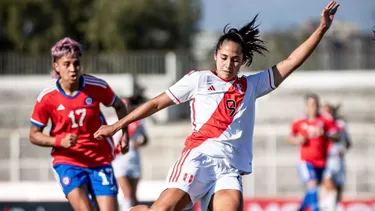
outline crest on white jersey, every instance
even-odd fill
[[[58,112],[59,111],[65,110],[65,108],[61,103],[57,108]]]

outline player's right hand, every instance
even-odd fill
[[[306,142],[306,137],[301,134],[298,134],[296,138],[297,142],[301,145],[305,144]]]
[[[75,146],[77,142],[77,135],[75,134],[67,134],[61,141],[61,147],[65,148],[69,148]]]
[[[112,137],[117,131],[115,130],[113,125],[102,125],[94,134],[94,138],[100,140],[106,137]]]
[[[330,1],[327,6],[323,9],[320,20],[320,25],[323,29],[328,30],[331,26],[334,19],[334,17],[340,4],[339,4],[335,1]]]

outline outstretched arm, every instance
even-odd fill
[[[274,66],[273,69],[274,80],[275,86],[279,86],[286,78],[306,61],[313,52],[320,42],[326,32],[330,27],[332,23],[339,4],[336,3],[336,1],[331,1],[323,10],[321,17],[320,24],[319,26],[308,39],[292,52],[288,58]]]
[[[111,136],[121,129],[125,127],[131,123],[145,118],[167,107],[172,105],[186,102],[193,99],[197,89],[199,80],[202,73],[198,71],[192,71],[177,82],[168,89],[163,93],[152,99],[140,106],[123,118],[117,122],[112,125],[106,126],[101,126],[98,131],[93,134],[96,139],[101,139],[105,137]]]
[[[100,139],[107,136],[111,136],[121,129],[126,127],[131,123],[145,118],[165,108],[174,104],[175,104],[171,98],[164,92],[158,96],[150,100],[144,104],[140,106],[134,110],[126,116],[118,121],[112,125],[106,126],[101,126],[98,131],[95,132],[94,135],[95,138]]]
[[[123,118],[114,124],[114,129],[117,131],[131,123],[145,118],[165,108],[174,104],[174,103],[171,99],[166,93],[163,93],[143,104],[130,113],[124,118]]]

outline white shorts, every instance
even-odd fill
[[[238,190],[242,192],[242,179],[238,170],[231,165],[229,163],[226,159],[220,158],[213,158],[206,155],[193,149],[194,150],[189,150],[183,153],[179,160],[172,165],[167,177],[167,188],[177,188],[182,190],[189,194],[192,203],[185,208],[190,208],[198,201],[200,201],[202,211],[207,210],[210,201],[213,194],[221,190],[225,189]]]
[[[336,162],[331,162],[328,159],[326,167],[323,174],[324,178],[328,178],[333,180],[337,185],[343,185],[345,180],[345,166],[343,162],[339,162],[335,161]]]
[[[125,176],[133,178],[140,178],[141,176],[141,167],[140,162],[131,162],[135,159],[126,154],[124,155],[118,155],[112,163],[113,168],[115,177],[117,178],[120,177]]]

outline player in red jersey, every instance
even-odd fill
[[[56,43],[51,50],[53,61],[53,67],[58,76],[55,86],[43,90],[38,97],[31,117],[30,140],[33,144],[45,147],[52,147],[53,166],[58,180],[66,196],[74,210],[94,210],[94,206],[90,199],[97,203],[99,209],[112,211],[117,210],[117,197],[118,188],[113,173],[111,163],[114,157],[114,145],[111,138],[96,140],[92,135],[105,121],[99,107],[101,103],[114,108],[119,118],[124,117],[127,112],[124,104],[114,93],[110,87],[104,80],[81,73],[81,61],[82,51],[79,43],[69,38],[64,38]],[[50,119],[52,125],[49,135],[44,135],[43,130]],[[126,136],[120,143],[124,152],[127,148],[127,141]],[[127,134],[126,127],[123,131]]]
[[[240,29],[225,27],[224,33],[217,41],[214,57],[216,66],[215,70],[197,71],[192,71],[161,94],[145,103],[114,124],[102,127],[93,135],[100,140],[113,135],[119,130],[133,122],[147,117],[169,106],[190,101],[191,113],[192,134],[186,139],[185,146],[180,159],[172,165],[169,173],[167,186],[156,201],[150,208],[140,205],[130,209],[132,211],[148,210],[161,211],[178,211],[191,206],[196,202],[200,201],[202,211],[208,210],[215,211],[234,211],[243,210],[242,176],[252,173],[252,142],[255,117],[255,104],[257,99],[271,92],[278,86],[310,56],[331,25],[338,6],[335,1],[331,1],[323,10],[320,25],[311,36],[285,59],[267,70],[256,74],[240,76],[238,74],[242,65],[251,66],[254,53],[261,53],[266,50],[264,43],[259,37],[259,31],[256,24],[256,17]]]
[[[319,210],[318,195],[318,185],[321,183],[328,153],[328,149],[330,142],[330,137],[335,138],[337,135],[337,130],[334,120],[323,117],[319,113],[319,97],[315,94],[310,94],[305,97],[306,107],[305,106],[306,116],[293,122],[291,128],[291,134],[288,138],[289,143],[300,145],[300,163],[298,167],[300,176],[307,190],[303,201],[300,210],[303,210],[309,206],[312,211]]]

